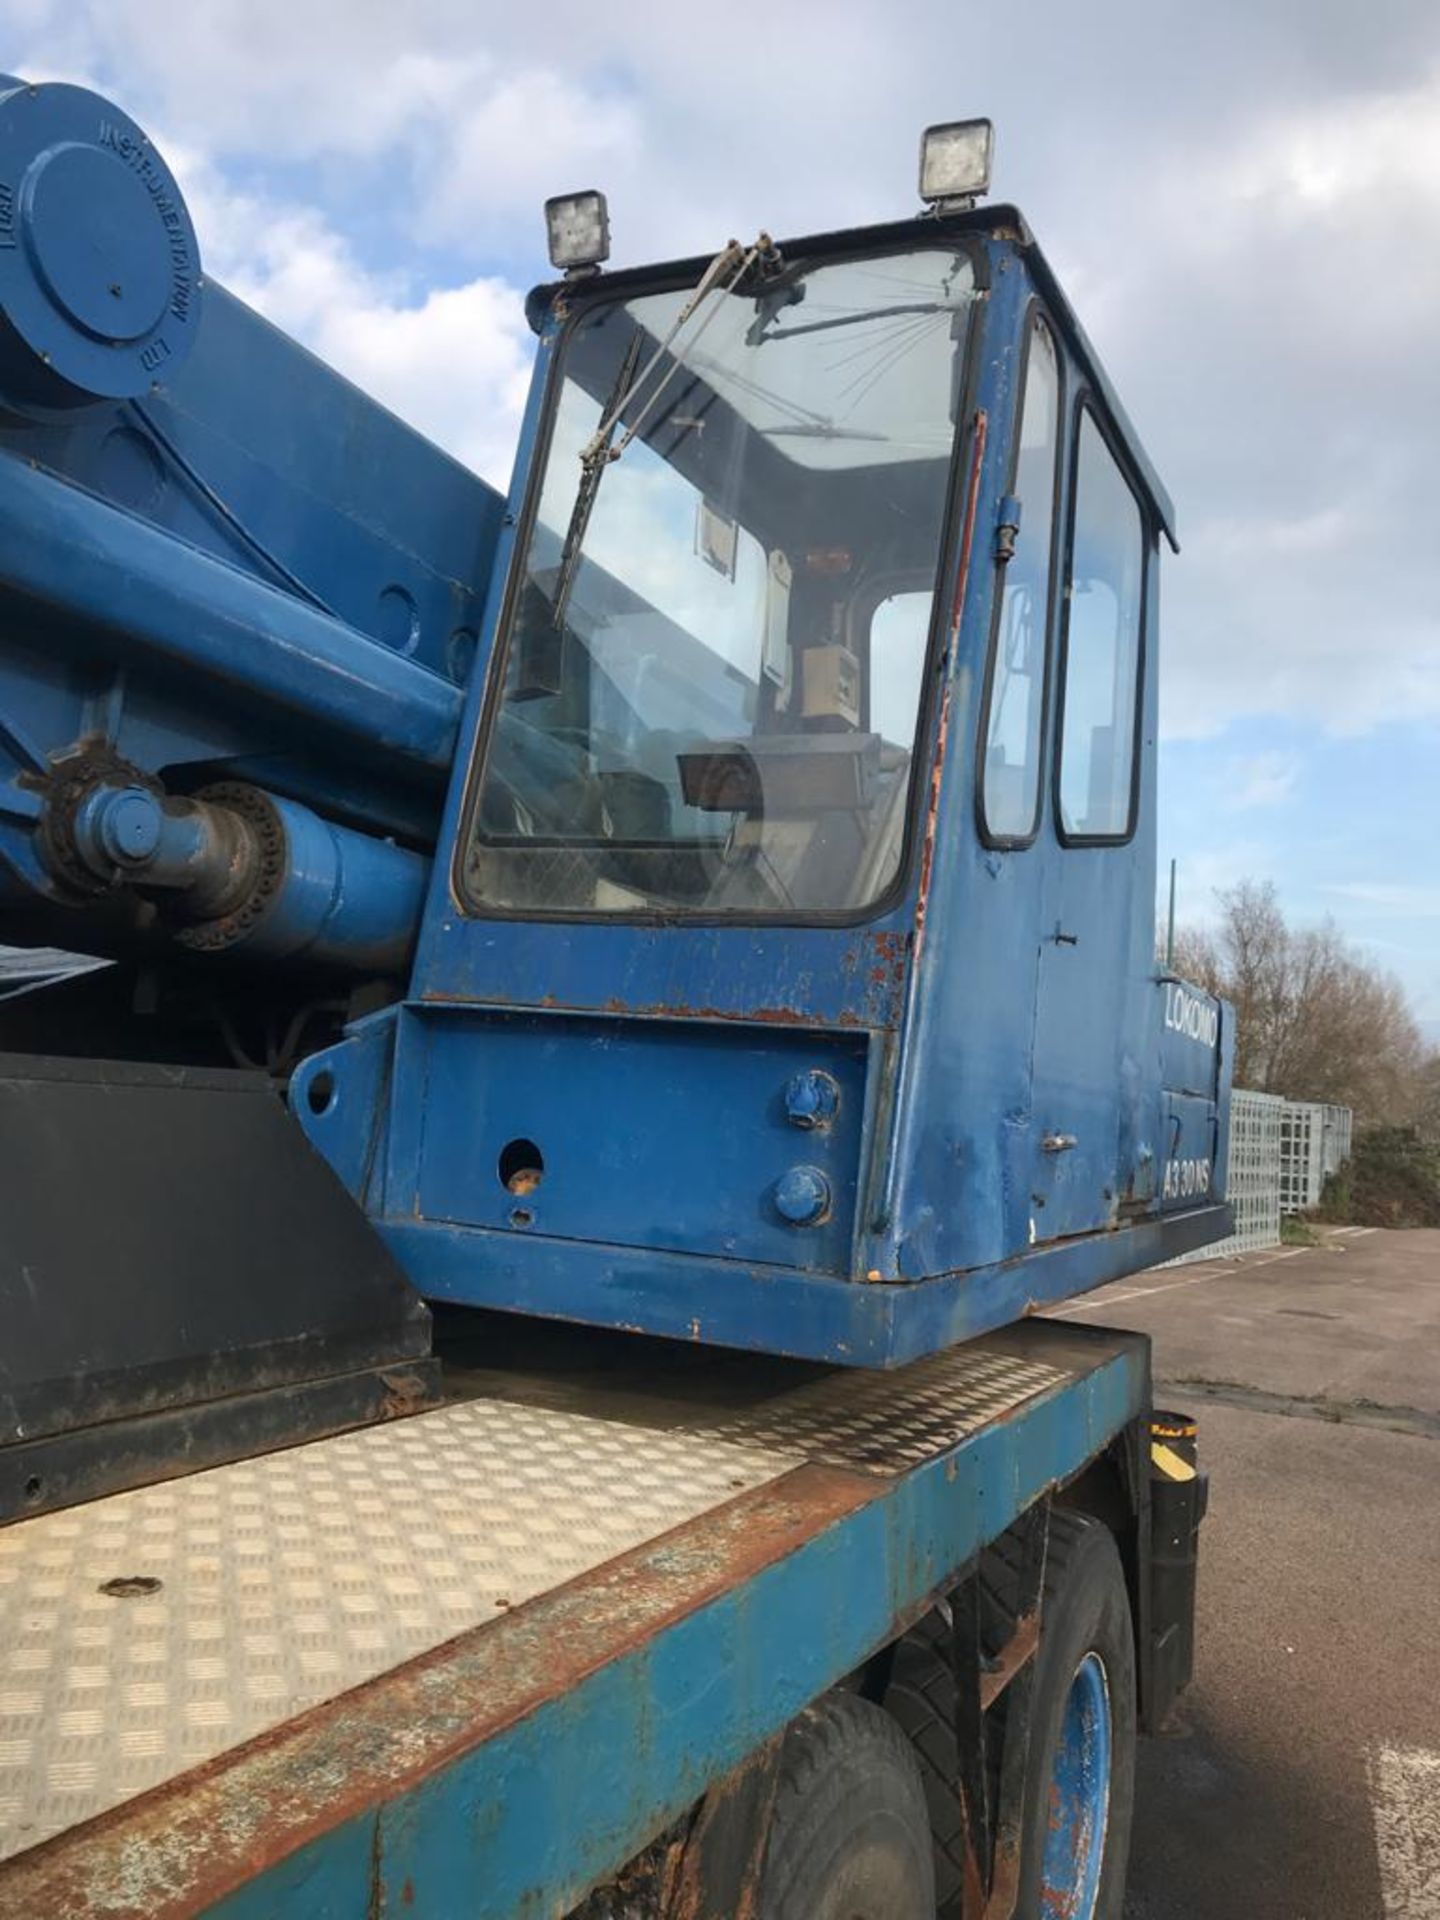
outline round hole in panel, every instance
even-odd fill
[[[335,1077],[329,1069],[321,1069],[311,1079],[305,1091],[306,1102],[311,1112],[318,1117],[328,1112],[334,1102],[336,1088]]]
[[[533,1192],[540,1184],[544,1174],[544,1161],[540,1150],[534,1142],[525,1138],[516,1138],[507,1143],[499,1155],[497,1170],[501,1184],[513,1195],[522,1196]]]

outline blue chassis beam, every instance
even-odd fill
[[[895,1478],[812,1463],[317,1710],[273,1734],[0,1868],[0,1912],[156,1920],[203,1912],[228,1920],[533,1920],[562,1914],[819,1695],[916,1619],[973,1557],[1048,1489],[1074,1475],[1149,1405],[1149,1349],[1144,1337],[1035,1322],[1008,1335],[1039,1359],[1060,1355],[1075,1375]]]

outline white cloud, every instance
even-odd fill
[[[1164,569],[1162,711],[1167,736],[1212,735],[1239,716],[1277,713],[1345,734],[1397,719],[1440,719],[1440,551],[1433,528],[1433,448],[1440,440],[1440,383],[1431,346],[1440,309],[1440,251],[1420,241],[1440,212],[1440,76],[1364,90],[1332,87],[1319,100],[1258,102],[1225,140],[1210,143],[1181,125],[1140,170],[1127,226],[1141,241],[1122,245],[1082,208],[1074,209],[1066,254],[1085,261],[1085,313],[1178,500],[1183,554]],[[1440,54],[1440,20],[1431,28],[1432,66]]]
[[[1320,891],[1384,912],[1416,917],[1440,917],[1440,886],[1423,884],[1360,882],[1327,884]]]
[[[529,66],[477,92],[438,137],[428,138],[429,162],[420,170],[420,230],[426,238],[449,242],[468,250],[475,245],[478,206],[491,215],[498,203],[538,225],[543,199],[556,192],[609,183],[640,168],[643,136],[638,116],[627,102],[590,92],[551,70]]]
[[[1247,199],[1289,203],[1304,218],[1316,211],[1343,211],[1347,203],[1363,196],[1418,195],[1440,206],[1440,80],[1432,74],[1405,91],[1370,94],[1348,102],[1340,115],[1331,108],[1284,117],[1238,159],[1230,171],[1234,188]]]
[[[1225,770],[1223,789],[1223,803],[1231,812],[1279,804],[1290,797],[1302,763],[1297,755],[1276,751],[1263,751],[1258,753],[1231,758]]]
[[[501,489],[508,489],[514,442],[529,382],[532,347],[519,290],[493,275],[417,292],[403,273],[377,274],[363,270],[346,241],[315,210],[230,190],[215,168],[196,155],[172,149],[170,155],[199,229],[206,237],[207,271],[371,395]]]

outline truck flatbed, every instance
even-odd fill
[[[0,1533],[0,1912],[7,1916],[333,1915],[561,1915],[822,1694],[929,1608],[979,1551],[1149,1409],[1148,1347],[1137,1336],[1034,1320],[884,1375],[835,1370],[533,1324],[498,1322],[452,1354],[442,1408],[20,1522]]]

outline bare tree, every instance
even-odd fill
[[[1237,1018],[1236,1084],[1303,1100],[1325,1101],[1352,1106],[1361,1124],[1418,1120],[1428,1083],[1437,1073],[1398,982],[1351,949],[1332,923],[1297,929],[1286,922],[1273,884],[1245,881],[1219,895],[1220,917],[1214,930],[1186,930],[1177,941],[1176,969],[1233,1002]]]

